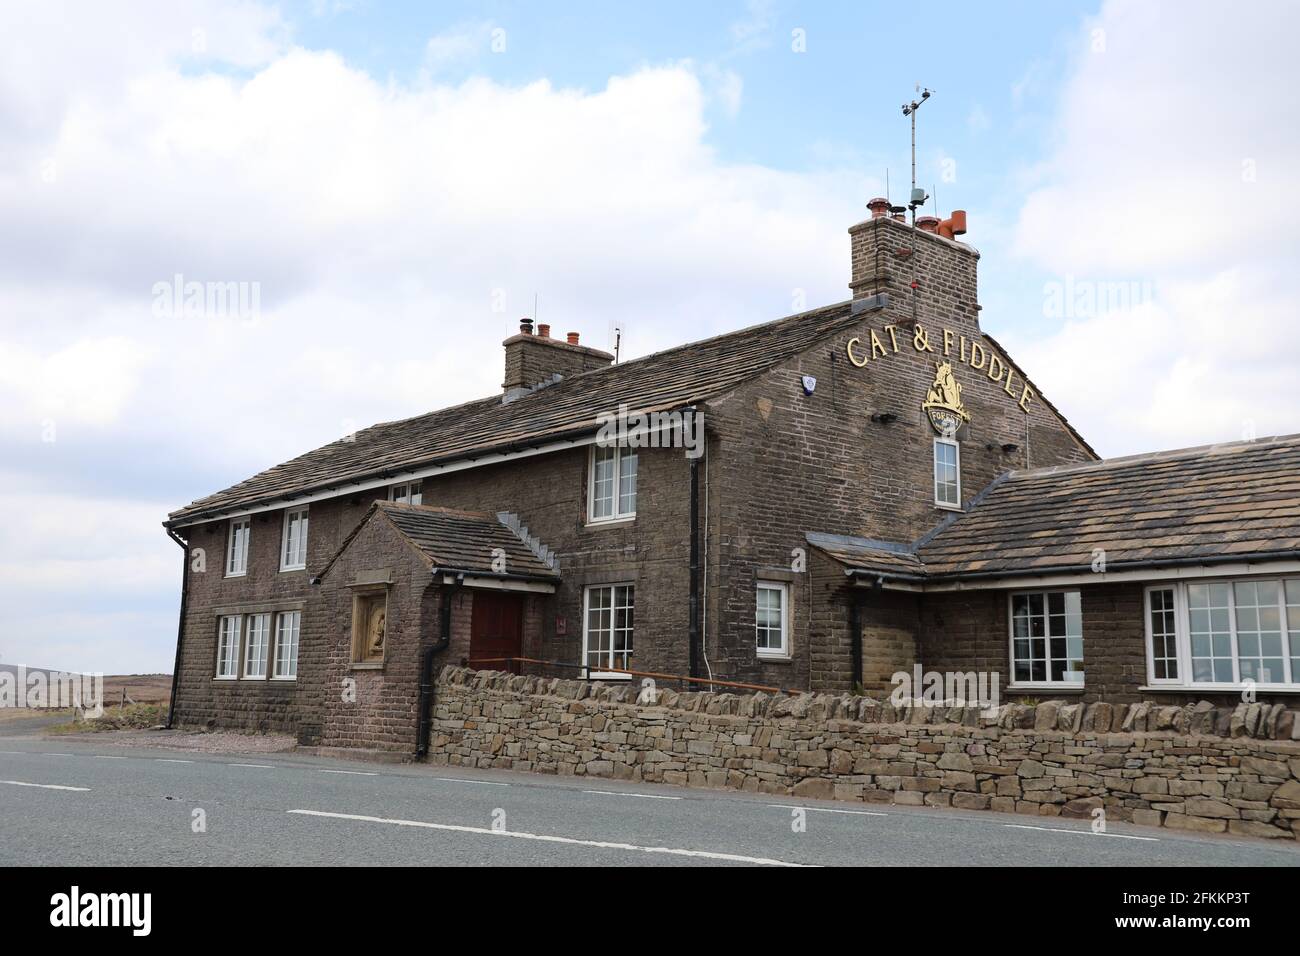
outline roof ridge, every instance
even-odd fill
[[[1281,447],[1300,444],[1300,432],[1287,435],[1270,436],[1262,438],[1213,443],[1102,459],[1092,461],[1009,471],[1005,473],[1008,477],[1020,478],[1033,477],[1126,466],[1145,462],[1174,461],[1213,455],[1237,453],[1265,447]]]

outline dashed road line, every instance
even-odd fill
[[[370,772],[343,770],[323,769],[319,769],[318,772],[332,774],[356,775],[375,776],[380,775],[376,772]]]
[[[158,762],[166,762],[188,764],[196,763],[192,760],[173,758],[152,758]]]
[[[430,779],[442,782],[451,782],[478,785],[505,787],[510,787],[511,784],[504,782],[496,781],[476,780],[464,778],[434,777]]]
[[[120,755],[97,755],[88,755],[95,759],[114,759],[123,760],[128,758]]]
[[[231,763],[227,766],[250,768],[274,769],[274,765],[268,765],[248,763]]]
[[[812,812],[851,815],[882,816],[888,816],[889,814],[883,812],[873,811],[855,810],[828,808],[812,807],[797,805],[785,805],[769,804],[768,807],[791,810],[798,809]]]
[[[1096,832],[1089,830],[1066,828],[1047,827],[1016,824],[1002,824],[1002,826],[1010,828],[1095,836],[1099,836],[1150,842],[1160,842],[1159,838],[1114,833]]]
[[[0,784],[5,784],[26,787],[65,791],[86,792],[90,792],[91,788],[60,785],[43,784],[11,780],[0,780]]]
[[[69,757],[74,756],[74,754],[68,753],[42,753],[42,755],[46,756],[65,757]]]
[[[508,838],[588,847],[670,855],[751,864],[786,867],[802,867],[804,864],[768,858],[701,850],[640,845],[620,842],[590,840],[518,831],[496,830],[489,828],[447,824],[302,809],[287,810],[291,814],[325,818],[385,824],[488,836],[496,838]]]
[[[643,799],[653,799],[674,801],[684,799],[678,796],[656,794],[613,791],[603,790],[582,790],[581,793],[609,795],[628,797]]]

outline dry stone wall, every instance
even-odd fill
[[[1108,819],[1189,830],[1288,839],[1300,833],[1300,743],[1295,712],[1275,705],[1165,707],[1144,703],[1121,705],[1052,702],[1004,705],[989,714],[969,707],[903,707],[863,697],[818,695],[787,697],[658,691],[654,707],[635,703],[639,687],[522,676],[449,667],[437,679],[431,760],[443,764],[753,791],[860,802],[958,807],[1037,815],[1091,818],[1100,806]]]

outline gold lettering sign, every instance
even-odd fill
[[[1027,413],[1035,394],[1027,382],[1018,377],[1010,362],[979,341],[968,341],[964,335],[943,326],[941,334],[943,356],[984,374]],[[907,340],[898,336],[899,327],[893,324],[882,326],[885,340],[874,330],[869,330],[865,338],[854,336],[846,345],[847,358],[855,367],[862,368],[899,352]],[[917,323],[911,334],[911,344],[916,353],[936,353],[940,340],[939,335],[932,338],[929,330]],[[947,368],[947,375],[960,393],[952,374],[952,361],[945,361],[938,366],[942,376],[942,369]],[[956,414],[956,409],[936,404],[932,408]],[[931,414],[931,400],[929,394],[922,407]],[[934,394],[939,384],[939,377],[929,391]],[[969,421],[969,416],[956,415],[962,421]]]

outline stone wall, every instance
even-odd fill
[[[1089,818],[1101,806],[1107,819],[1209,832],[1292,839],[1300,832],[1300,738],[1296,712],[1279,705],[1252,704],[1220,709],[1207,702],[1182,707],[1136,704],[1006,704],[987,716],[972,708],[896,707],[870,698],[822,695],[786,697],[658,691],[657,707],[632,704],[639,688],[449,668],[439,675],[430,760],[437,763],[696,786],[871,803],[984,809],[1033,815]]]

